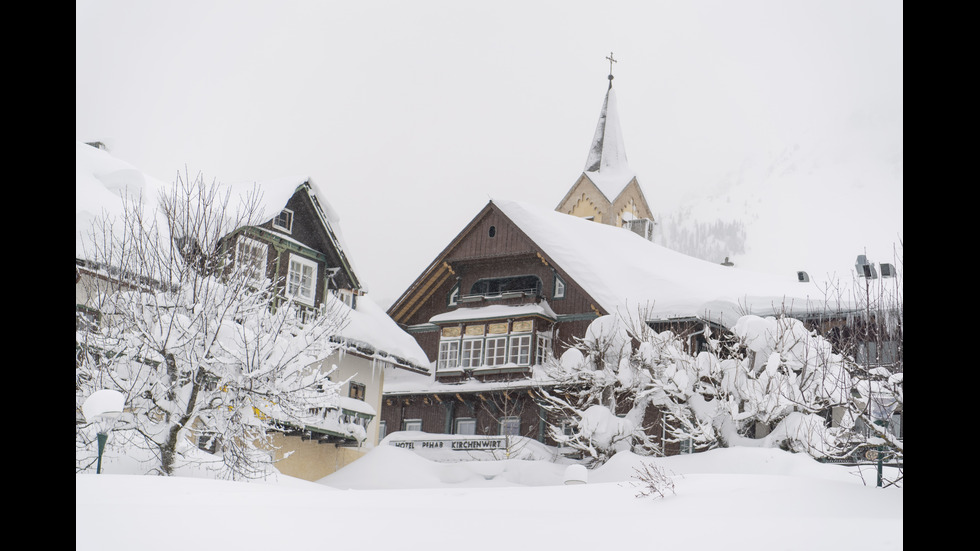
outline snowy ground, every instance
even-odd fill
[[[175,549],[374,549],[427,550],[450,547],[467,550],[502,549],[566,550],[667,549],[673,548],[727,550],[898,550],[903,548],[903,489],[875,487],[875,469],[823,465],[803,456],[765,449],[729,449],[684,456],[653,459],[622,453],[589,474],[587,485],[562,485],[565,466],[547,462],[516,460],[489,462],[435,463],[406,450],[382,445],[355,463],[316,483],[281,476],[277,482],[239,483],[184,477],[169,478],[112,474],[113,463],[106,463],[103,475],[76,474],[76,549],[105,551]],[[672,474],[676,492],[663,499],[637,497],[633,468],[641,461],[651,462]]]

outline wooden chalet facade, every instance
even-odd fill
[[[534,375],[548,359],[564,351],[573,336],[582,335],[590,322],[603,313],[587,293],[547,257],[530,238],[490,202],[388,312],[397,323],[414,336],[435,367],[432,379],[444,390],[418,394],[386,392],[381,416],[387,431],[414,430],[450,434],[514,434],[544,440],[545,430],[534,390],[541,383]]]

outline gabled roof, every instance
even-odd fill
[[[568,275],[604,312],[647,321],[681,318],[700,318],[729,328],[741,315],[811,315],[852,309],[847,305],[826,305],[824,292],[814,283],[800,283],[793,271],[782,277],[718,265],[682,254],[649,241],[626,229],[592,222],[578,217],[518,202],[494,199],[450,243],[388,311],[394,312],[427,288],[461,240],[489,210],[497,210],[523,232],[549,263]]]

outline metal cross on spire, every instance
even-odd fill
[[[609,80],[609,86],[611,89],[613,77],[612,72],[612,64],[618,61],[613,58],[613,52],[610,52],[610,56],[606,57],[607,61],[608,59],[610,63],[610,69],[608,78]]]

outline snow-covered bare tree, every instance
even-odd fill
[[[202,435],[219,458],[223,475],[231,478],[254,477],[265,473],[270,459],[269,431],[277,421],[303,417],[309,411],[336,403],[336,386],[320,363],[333,349],[330,339],[346,322],[337,311],[326,308],[313,318],[301,316],[282,292],[281,282],[270,280],[245,261],[237,263],[227,237],[240,228],[261,222],[256,189],[241,199],[217,183],[206,184],[200,173],[192,182],[186,173],[157,197],[127,196],[118,217],[107,215],[97,221],[87,242],[86,267],[96,275],[88,280],[87,290],[93,316],[76,325],[76,406],[95,390],[112,388],[126,395],[126,410],[114,429],[110,445],[149,451],[155,459],[147,471],[170,476],[177,466],[198,456],[196,446]],[[92,431],[83,423],[76,428],[77,446],[86,446]],[[75,468],[87,469],[88,459],[83,457]]]
[[[483,433],[488,434],[498,434],[504,437],[504,449],[493,450],[490,455],[497,459],[521,459],[530,458],[530,450],[526,450],[528,443],[534,436],[534,432],[530,429],[522,430],[522,418],[524,413],[533,403],[529,396],[520,389],[507,389],[500,392],[488,393],[481,397],[480,405],[491,426],[484,426]]]
[[[608,315],[595,319],[587,329],[585,336],[569,347],[561,357],[551,360],[547,367],[549,375],[559,383],[551,390],[539,389],[548,423],[549,436],[560,446],[574,450],[592,464],[602,464],[618,451],[627,450],[646,455],[659,452],[642,422],[650,399],[639,392],[651,382],[648,373],[636,363],[632,350],[632,332],[618,316]],[[625,416],[616,415],[621,408],[626,410]]]
[[[644,324],[609,315],[597,319],[580,342],[552,364],[550,374],[561,383],[552,391],[541,391],[548,403],[550,436],[560,445],[578,450],[597,463],[624,449],[644,454],[662,452],[665,443],[684,442],[696,450],[733,446],[779,447],[820,457],[846,456],[865,440],[854,431],[856,420],[871,420],[868,397],[892,396],[901,405],[901,376],[891,372],[883,376],[880,367],[870,372],[839,346],[799,320],[784,316],[743,316],[724,334],[713,335],[707,322],[700,330],[708,349],[692,352],[689,338],[666,330],[658,333]],[[663,439],[641,423],[650,408],[659,410]],[[858,321],[853,311],[833,317],[844,327],[852,327]],[[893,448],[901,451],[901,440],[895,439]],[[646,319],[641,311],[633,320]]]
[[[903,313],[903,244],[900,240],[895,249],[893,263],[882,263],[877,269],[863,257],[858,257],[857,276],[850,288],[850,301],[860,306],[846,326],[834,328],[834,336],[841,351],[855,360],[847,365],[853,384],[850,401],[841,405],[841,412],[838,416],[840,424],[854,429],[858,441],[877,448],[885,448],[888,455],[901,457],[903,453],[903,440],[900,421],[904,411],[903,378],[904,374]],[[838,295],[844,293],[839,286],[833,286],[832,291]]]
[[[642,394],[651,396],[653,403],[665,411],[665,432],[674,440],[689,440],[696,449],[736,446],[780,447],[821,457],[840,454],[848,442],[846,429],[830,426],[826,413],[848,400],[853,383],[848,367],[852,360],[834,351],[830,342],[809,329],[801,321],[787,317],[763,317],[748,315],[741,317],[732,328],[732,338],[709,341],[713,350],[703,351],[693,356],[678,352],[675,340],[669,335],[657,335],[642,362],[651,371],[652,382]],[[755,437],[759,429],[766,434]]]

